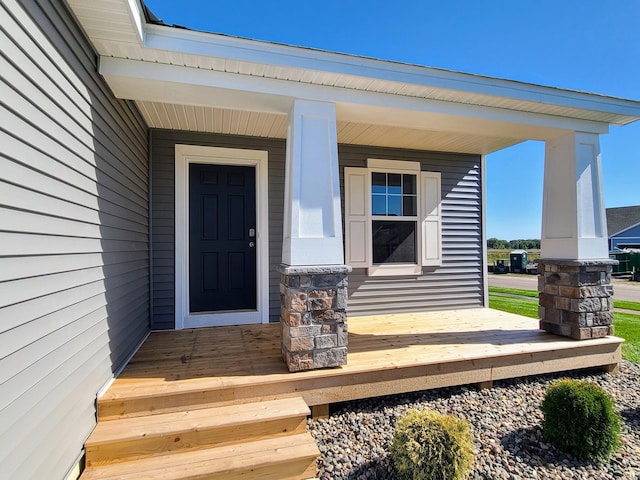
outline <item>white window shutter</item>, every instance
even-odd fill
[[[370,203],[370,178],[368,169],[363,168],[345,167],[344,172],[345,198],[345,256],[346,264],[355,267],[368,267],[370,263],[371,235],[370,231],[371,227],[369,201]]]
[[[442,243],[441,220],[441,174],[438,172],[421,172],[420,177],[421,184],[420,197],[421,208],[420,212],[421,216],[421,262],[422,266],[438,266],[442,264]]]

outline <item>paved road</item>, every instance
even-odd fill
[[[533,290],[537,290],[537,276],[533,275],[509,275],[493,274],[489,273],[489,286],[495,286],[500,287]],[[631,282],[627,280],[614,278],[613,282],[614,288],[614,299],[640,302],[640,283],[636,282]]]

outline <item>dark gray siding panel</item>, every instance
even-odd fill
[[[148,178],[147,129],[135,106],[115,99],[96,72],[96,57],[62,1],[10,0],[0,6],[2,22],[2,89],[0,133],[0,445],[0,477],[25,479],[62,478],[80,454],[84,441],[95,425],[95,398],[99,389],[126,360],[149,330]]]
[[[410,311],[479,307],[483,306],[481,224],[480,157],[470,155],[339,145],[340,177],[345,166],[366,166],[367,158],[381,158],[420,161],[422,170],[442,172],[443,222],[443,266],[432,269],[425,269],[421,277],[367,277],[365,270],[357,269],[350,275],[349,314],[356,315]],[[273,322],[279,318],[279,279],[277,268],[281,261],[284,188],[285,141],[256,138],[194,133],[154,129],[151,134],[152,164],[152,292],[153,297],[152,329],[174,329],[175,288],[174,279],[174,200],[175,144],[184,144],[265,150],[269,151],[270,305],[270,316]]]
[[[341,175],[341,191],[344,192],[343,167],[366,167],[367,158],[389,159],[420,162],[422,171],[442,172],[442,231],[443,263],[441,267],[423,270],[423,275],[416,277],[366,277],[366,269],[355,269],[349,277],[349,294],[348,309],[349,315],[363,315],[479,307],[483,306],[482,239],[480,168],[481,162],[480,156],[435,152],[429,152],[342,145],[338,147]]]
[[[174,231],[175,207],[174,203],[175,193],[175,145],[180,144],[263,150],[268,151],[269,173],[269,270],[270,274],[269,289],[269,300],[270,318],[274,321],[278,321],[280,309],[278,267],[281,261],[282,231],[284,192],[285,141],[259,138],[209,134],[164,130],[151,130],[151,138],[152,204],[151,208],[152,228],[152,329],[173,329],[175,325],[175,253],[174,248],[175,236]]]

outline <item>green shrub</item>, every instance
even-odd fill
[[[443,415],[433,411],[422,411],[412,410],[399,419],[391,448],[391,456],[395,465],[398,480],[460,480],[466,477],[470,470],[474,459],[472,438],[469,425],[467,421],[451,415]]]
[[[541,406],[544,415],[543,422],[543,434],[545,438],[559,449],[572,454],[582,460],[601,461],[607,460],[620,443],[620,420],[610,396],[594,383],[567,379],[563,379],[552,383],[548,389]]]

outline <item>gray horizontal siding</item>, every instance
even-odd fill
[[[340,177],[345,166],[365,167],[367,158],[379,158],[420,161],[422,170],[442,172],[443,222],[443,266],[425,271],[418,277],[367,277],[365,269],[356,269],[349,277],[349,315],[359,315],[413,311],[479,307],[483,305],[481,227],[480,157],[471,155],[339,145]],[[172,329],[175,323],[174,242],[174,202],[175,144],[184,144],[265,150],[269,151],[270,313],[271,321],[277,321],[279,314],[279,276],[277,268],[281,261],[284,185],[285,142],[281,140],[182,132],[167,130],[152,130],[152,297],[152,329]]]
[[[280,310],[278,266],[281,262],[282,236],[282,227],[284,196],[285,141],[259,138],[184,132],[168,130],[151,130],[151,138],[152,204],[151,208],[152,228],[152,329],[173,329],[175,325],[175,204],[175,145],[179,144],[262,150],[268,151],[269,227],[269,312],[272,321],[278,321]]]
[[[368,158],[414,161],[421,163],[421,170],[442,172],[442,235],[443,261],[442,266],[430,269],[424,268],[422,276],[367,277],[365,269],[355,269],[349,277],[349,289],[348,308],[349,315],[366,315],[479,307],[483,306],[482,235],[480,169],[480,156],[460,154],[342,145],[338,147],[341,179],[341,191],[344,192],[343,167],[366,167]]]
[[[0,479],[62,479],[82,451],[84,441],[95,425],[95,400],[98,390],[125,361],[149,330],[148,173],[147,128],[134,105],[116,100],[96,72],[96,56],[61,0],[8,0],[0,6],[2,22],[2,93],[0,133],[0,440]]]

